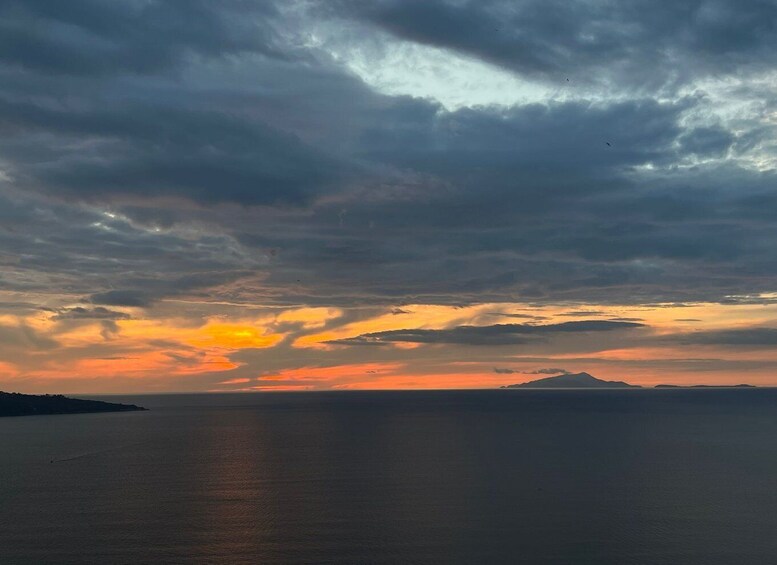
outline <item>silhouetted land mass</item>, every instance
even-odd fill
[[[678,385],[664,384],[660,384],[655,386],[655,388],[756,388],[755,385],[746,384],[728,385]]]
[[[566,374],[538,379],[533,381],[500,387],[509,389],[520,388],[557,389],[614,388],[642,388],[637,385],[633,385],[620,381],[607,381],[599,379],[585,372],[571,374]]]
[[[0,391],[0,417],[13,416],[40,415],[87,413],[106,412],[142,411],[147,409],[134,405],[112,403],[99,401],[68,398],[62,395],[29,395],[17,393],[9,393]]]

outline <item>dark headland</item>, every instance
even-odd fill
[[[632,385],[622,381],[607,381],[599,379],[585,372],[579,373],[565,374],[538,379],[530,382],[509,385],[501,387],[510,389],[515,388],[529,388],[552,389],[566,388],[570,389],[607,388],[642,388],[637,385]]]
[[[29,395],[17,393],[9,393],[0,391],[0,417],[13,416],[71,414],[108,412],[143,411],[147,409],[134,405],[113,403],[91,400],[69,398],[62,395]]]

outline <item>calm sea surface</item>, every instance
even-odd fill
[[[715,390],[368,392],[118,397],[151,408],[151,412],[10,418],[0,419],[0,564],[143,563],[286,564],[302,563],[645,564],[777,564],[777,389]]]

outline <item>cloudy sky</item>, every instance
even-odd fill
[[[567,370],[638,383],[777,383],[777,4],[769,0],[372,0],[121,0],[0,0],[0,389],[33,392],[101,392],[377,388],[495,387]]]

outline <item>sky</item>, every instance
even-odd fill
[[[777,3],[764,0],[372,0],[122,0],[0,0],[0,389],[24,392],[143,392],[495,387],[578,370],[636,384],[777,384]]]

